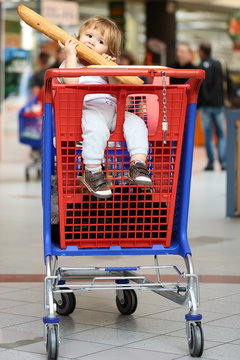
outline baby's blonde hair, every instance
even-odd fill
[[[80,28],[79,32],[77,37],[78,41],[81,35],[85,30],[89,28],[93,28],[99,30],[102,36],[103,35],[104,36],[106,30],[108,31],[108,35],[106,39],[107,40],[108,48],[108,55],[112,56],[117,58],[120,54],[121,40],[121,35],[120,31],[117,26],[116,23],[109,19],[99,16],[94,16],[85,21]]]

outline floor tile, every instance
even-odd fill
[[[6,293],[0,294],[0,298],[3,299],[16,300],[27,302],[42,302],[43,296],[43,290],[41,289],[36,290],[36,289],[31,290],[27,289],[23,289],[21,290],[17,290]]]
[[[239,329],[240,327],[240,315],[235,315],[237,316],[230,316],[217,320],[210,322],[209,324],[213,326],[224,327],[228,328]]]
[[[21,301],[20,301],[16,299],[17,300],[1,299],[0,300],[0,311],[4,310],[2,309],[7,310],[9,308],[11,309],[16,306],[19,305],[24,305],[28,303]]]
[[[220,345],[216,347],[209,349],[205,350],[204,355],[204,356],[208,357],[212,359],[221,360],[235,360],[239,359],[240,349],[240,345],[228,344],[223,344],[225,345]]]
[[[112,324],[117,324],[122,322],[127,321],[127,316],[125,317],[121,316],[118,312],[114,313],[103,312],[101,311],[95,311],[82,309],[78,309],[74,311],[73,317],[75,322],[83,323],[84,324],[100,326],[104,326]]]
[[[174,309],[169,309],[166,311],[147,316],[149,318],[159,319],[175,321],[181,322],[185,323],[185,314],[189,314],[189,308],[185,308],[184,307],[180,308]],[[224,318],[225,317],[229,315],[227,314],[223,314],[211,311],[202,311],[202,308],[199,308],[199,313],[202,314],[202,319],[203,323],[218,319]]]
[[[4,352],[0,352],[0,360],[46,360],[46,355],[43,355],[35,353],[31,353],[23,351],[11,350],[5,350]],[[69,358],[58,357],[58,360],[68,360]]]
[[[211,341],[225,343],[231,342],[240,338],[240,329],[234,329],[222,327],[212,326],[208,324],[203,324],[202,326],[204,338],[207,341]],[[174,331],[170,333],[167,334],[170,336],[182,337],[185,338],[186,336],[186,331],[184,330],[180,330],[178,331]]]
[[[98,291],[91,290],[93,291],[88,291],[80,293],[77,297],[79,303],[79,300],[81,305],[81,297],[84,298],[90,298],[94,300],[92,301],[101,301],[110,300],[111,302],[111,298],[113,301],[116,295],[116,294],[115,290],[107,290],[109,291],[103,290],[96,290]],[[107,261],[106,262],[107,264]]]
[[[0,312],[0,328],[3,328],[8,326],[15,325],[23,323],[25,323],[38,319],[35,317],[25,316],[6,313],[4,313]]]
[[[116,329],[100,327],[92,330],[88,330],[80,333],[73,334],[69,337],[65,336],[65,338],[70,338],[73,340],[78,340],[89,341],[116,346],[120,346],[123,345],[148,338],[152,336],[152,334],[140,332]]]
[[[240,310],[239,303],[231,301],[231,306],[226,306],[226,301],[228,301],[228,299],[226,298],[220,298],[222,299],[218,299],[210,300],[206,302],[202,302],[200,308],[201,312],[208,311],[208,312],[213,311],[216,313],[220,313],[232,315],[235,314],[240,314]]]
[[[89,309],[91,310],[98,309],[98,310],[106,308],[111,307],[112,303],[114,306],[115,302],[115,297],[109,296],[109,294],[105,294],[105,298],[99,298],[90,296],[86,296],[76,295],[76,308],[79,309]]]
[[[60,330],[60,335],[61,337],[73,335],[73,334],[88,331],[86,330],[94,329],[95,327],[95,325],[89,325],[81,323],[77,323],[74,318],[74,317],[69,316],[67,317],[61,317],[60,321],[59,332]]]
[[[42,319],[39,319],[35,320],[24,323],[12,325],[4,328],[4,330],[11,330],[19,332],[31,332],[33,335],[38,336],[43,336],[43,323]]]
[[[216,341],[225,343],[230,342],[234,340],[236,340],[240,338],[240,328],[234,328],[236,329],[230,328],[220,327],[212,326],[209,324],[205,324],[203,327],[204,334],[204,338],[211,341]]]
[[[239,345],[240,345],[240,339],[237,340],[232,342],[232,344]]]
[[[6,283],[1,283],[1,290],[0,297],[2,297],[2,295],[8,296],[5,294],[8,294],[12,292],[15,293],[17,290],[22,289],[22,288],[23,287],[19,288],[15,286],[11,286],[11,285],[15,285],[15,283],[10,283],[4,284]],[[25,287],[27,286],[24,283]]]
[[[170,307],[160,305],[152,304],[147,304],[142,302],[141,299],[138,299],[138,303],[137,308],[134,314],[134,316],[138,317],[139,316],[153,315],[159,312],[160,311],[164,312],[164,310],[168,310],[169,308]],[[107,305],[100,307],[93,307],[92,310],[97,310],[102,311],[115,313],[119,313],[119,312],[117,308],[115,299],[114,298],[114,303],[112,303],[106,306]]]
[[[37,303],[31,303],[27,304],[13,307],[11,309],[7,309],[4,311],[9,312],[12,314],[18,314],[38,317],[42,318],[45,314],[44,307],[43,309],[43,304]]]
[[[127,345],[125,346],[128,347],[147,350],[159,351],[162,352],[186,355],[189,353],[187,341],[187,336],[185,339],[177,337],[174,337],[162,335],[160,336],[152,337],[152,338],[141,341]],[[205,348],[215,346],[219,344],[220,343],[206,341],[205,344]]]
[[[29,331],[22,332],[12,329],[10,330],[6,328],[3,329],[0,329],[0,346],[4,348],[13,348],[20,344],[25,343],[37,342],[42,340],[42,336],[38,337],[35,336],[37,335]]]
[[[150,351],[119,347],[113,349],[91,355],[85,356],[84,360],[118,360],[126,359],[137,360],[172,360],[178,358],[179,356],[175,354],[170,354],[153,351]],[[79,358],[76,360],[82,360],[83,358]]]
[[[224,299],[227,295],[227,297],[231,298],[231,296],[239,295],[240,288],[239,284],[225,284],[227,283],[221,284],[210,284],[206,283],[202,284],[200,282],[200,296],[201,304],[204,300],[219,299]]]
[[[69,358],[71,359],[90,354],[100,352],[107,349],[112,348],[112,346],[88,342],[79,341],[62,339],[61,344],[59,350],[59,356],[64,358],[65,357]],[[46,354],[46,351],[43,342],[39,342],[31,345],[22,346],[16,349],[18,350],[41,354]]]
[[[232,295],[228,295],[220,299],[223,301],[227,301],[231,303],[233,303],[231,302],[238,303],[239,305],[240,299],[240,290],[239,293]],[[240,285],[238,285],[239,291],[240,289]],[[231,305],[232,307],[232,304]]]
[[[71,334],[75,333],[79,333],[79,332],[88,330],[93,328],[95,326],[93,326],[77,323],[74,320],[71,316],[67,317],[61,317],[59,325],[60,337]],[[15,330],[19,332],[24,332],[28,331],[32,332],[36,336],[43,336],[43,332],[44,326],[42,319],[38,319],[38,320],[25,323],[4,328],[4,330]]]
[[[142,297],[139,300],[140,303],[144,304],[148,304],[158,306],[160,310],[158,311],[161,311],[161,308],[165,309],[165,307],[172,308],[178,308],[179,306],[179,305],[167,299],[162,296],[152,292],[148,291],[146,295],[147,296]]]
[[[167,333],[171,331],[177,330],[185,328],[185,321],[183,322],[170,321],[162,320],[158,320],[150,318],[142,317],[143,318],[138,318],[131,320],[122,322],[115,325],[114,324],[107,327],[111,327],[127,330],[135,331],[140,332],[144,332],[154,334],[163,334]]]

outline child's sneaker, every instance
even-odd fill
[[[146,165],[142,162],[139,161],[135,162],[134,161],[130,164],[130,168],[128,174],[128,179],[134,184],[142,185],[146,185],[150,186],[152,185],[152,181],[148,172]]]
[[[108,185],[103,172],[101,171],[95,173],[91,173],[91,171],[85,170],[84,174],[81,179],[83,183],[93,195],[97,197],[102,199],[111,197],[112,193]]]

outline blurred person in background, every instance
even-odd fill
[[[119,65],[132,65],[136,64],[134,55],[133,54],[133,53],[127,50],[123,50],[119,58]]]
[[[178,44],[176,51],[176,59],[173,63],[169,65],[169,67],[177,69],[193,69],[197,68],[193,65],[192,60],[192,51],[188,43],[183,42]],[[183,84],[189,79],[171,78],[170,83],[173,84]]]
[[[56,58],[53,64],[50,65],[49,69],[55,68],[59,68],[59,67],[61,64],[65,59],[65,54],[63,49],[59,47],[59,48],[57,49]]]
[[[211,57],[211,44],[208,42],[202,42],[199,46],[199,56],[201,61],[198,67],[206,72],[206,77],[201,86],[198,99],[198,106],[205,137],[205,144],[208,160],[207,165],[204,170],[209,171],[214,170],[215,150],[213,135],[213,126],[215,127],[217,138],[218,157],[222,170],[226,170],[226,140],[224,134],[224,125],[225,113],[224,102],[223,79],[222,67],[220,61],[216,60]]]
[[[121,65],[125,66],[130,65],[136,65],[136,62],[134,54],[131,51],[127,50],[123,50],[119,57],[119,61],[118,64]],[[149,81],[147,77],[140,77],[144,82],[145,84],[149,83]]]
[[[45,73],[49,66],[49,62],[50,56],[48,53],[44,52],[40,52],[40,53],[37,59],[37,63],[39,70],[36,71],[33,75],[31,80],[32,94],[33,95],[37,95],[42,91],[44,84],[44,79]]]

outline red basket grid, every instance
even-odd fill
[[[162,127],[163,104],[162,87],[158,86],[155,90],[146,94],[147,86],[139,86],[137,90],[125,85],[112,86],[108,85],[79,85],[69,86],[60,85],[55,87],[54,106],[56,134],[57,169],[59,205],[60,245],[63,249],[69,246],[76,246],[80,248],[101,248],[113,246],[130,247],[151,247],[155,244],[162,244],[165,248],[170,246],[182,144],[187,102],[187,85],[177,86],[167,86],[167,117],[168,123],[167,140],[165,145]],[[111,135],[105,153],[103,164],[103,169],[114,195],[109,199],[98,199],[91,195],[81,183],[81,178],[84,166],[82,162],[81,153],[82,130],[81,129],[82,103],[85,95],[91,93],[109,93],[117,98],[117,123],[115,131]],[[123,130],[124,114],[125,110],[134,112],[146,122],[149,130],[149,141],[148,170],[152,177],[153,187],[133,185],[127,179],[130,158],[124,141]]]

